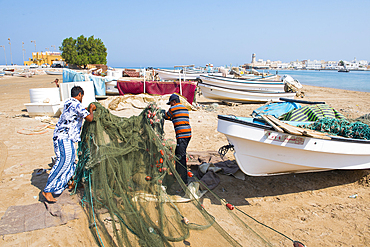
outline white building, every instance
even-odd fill
[[[322,68],[326,70],[337,70],[339,69],[338,62],[336,61],[328,61],[322,64]]]
[[[318,70],[322,69],[322,65],[321,61],[313,60],[314,61],[308,60],[307,60],[305,65],[307,70]]]

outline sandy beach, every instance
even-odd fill
[[[244,181],[233,177],[220,174],[221,182],[213,191],[235,205],[259,221],[288,236],[309,246],[370,246],[370,205],[369,178],[370,170],[346,171],[333,170],[325,172],[259,177],[246,176]],[[38,169],[48,169],[54,154],[52,142],[53,129],[49,129],[46,133],[33,135],[18,134],[18,131],[27,128],[34,128],[43,124],[40,119],[29,117],[24,104],[30,102],[29,93],[30,88],[56,87],[52,82],[57,78],[61,80],[62,76],[36,75],[30,78],[18,77],[0,78],[0,190],[1,194],[0,205],[0,218],[10,206],[29,205],[43,201],[41,192],[46,182],[47,174],[36,175]],[[65,224],[38,230],[0,236],[0,246],[97,246],[89,228],[87,218],[82,209],[78,219],[70,220]],[[217,114],[231,114],[241,116],[248,116],[257,108],[264,104],[242,104],[235,106],[219,104],[215,111],[198,110],[190,113],[193,135],[187,151],[216,151],[227,143],[226,137],[217,131]],[[305,100],[314,101],[324,101],[348,118],[356,118],[368,113],[370,108],[370,93],[309,86],[304,86]],[[221,205],[215,204],[205,196],[202,203],[216,218],[221,217]],[[175,138],[172,124],[167,121],[165,125],[166,138]],[[203,105],[209,105],[216,102],[198,95],[197,102]],[[265,235],[273,238],[274,232],[266,230]],[[230,224],[227,231],[238,230]],[[293,245],[288,242],[284,242],[283,246],[289,246]],[[232,153],[228,153],[228,158],[233,159]],[[202,246],[209,246],[205,243],[208,236],[204,240]],[[353,194],[357,194],[357,198],[350,198]],[[78,204],[78,199],[74,196],[74,201]],[[129,110],[126,115],[131,115]]]

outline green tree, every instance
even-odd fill
[[[62,51],[62,57],[68,64],[72,64],[85,67],[85,69],[87,64],[107,64],[107,50],[103,42],[99,38],[95,39],[94,36],[87,38],[82,35],[75,40],[71,37],[63,40],[62,46],[58,48]]]
[[[344,66],[344,64],[343,60],[340,60],[338,64],[340,66]]]

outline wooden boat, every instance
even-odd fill
[[[64,73],[62,71],[58,70],[52,70],[54,71],[49,70],[45,70],[45,73],[48,75],[61,75]]]
[[[219,76],[211,75],[200,75],[200,79],[204,84],[212,86],[216,86],[225,88],[230,89],[240,90],[255,91],[265,91],[284,92],[284,88],[285,82],[278,80],[276,75],[271,75],[266,77],[250,75],[243,78],[236,78]]]
[[[293,99],[297,93],[273,92],[275,91],[263,91],[259,90],[253,91],[247,91],[232,89],[221,87],[210,85],[203,83],[197,83],[204,97],[211,99],[220,100],[240,102],[256,102],[279,101],[280,97],[284,98]]]
[[[162,80],[178,80],[180,79],[185,81],[186,80],[195,80],[199,78],[201,74],[202,75],[206,75],[211,73],[207,73],[209,72],[198,70],[194,70],[192,69],[188,70],[182,69],[184,70],[174,70],[158,69],[154,69],[155,73],[158,73],[159,78]],[[221,76],[222,74],[217,72],[213,73],[212,74]]]
[[[329,138],[322,138],[324,135],[316,135],[306,136],[279,132],[269,125],[255,119],[223,115],[218,115],[218,131],[226,136],[229,142],[234,148],[234,155],[241,170],[246,174],[253,176],[261,176],[274,175],[288,173],[297,173],[329,170],[338,169],[370,169],[370,141],[330,136]],[[296,125],[300,122],[286,122],[292,125]]]

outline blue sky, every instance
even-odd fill
[[[26,61],[36,49],[31,40],[35,40],[37,51],[54,50],[53,44],[58,49],[64,39],[70,37],[76,38],[80,36],[100,38],[108,49],[108,65],[114,67],[171,67],[175,65],[194,64],[202,67],[211,62],[216,66],[225,65],[240,65],[250,62],[252,53],[256,53],[257,59],[280,60],[284,62],[307,59],[314,60],[351,60],[355,57],[359,60],[370,60],[370,34],[369,21],[370,1],[318,1],[314,0],[306,1],[217,1],[200,0],[178,1],[161,0],[153,1],[138,0],[114,1],[110,0],[102,1],[73,1],[69,0],[59,1],[18,1],[0,0],[1,12],[0,18],[1,22],[0,45],[5,46],[7,62],[11,62],[10,46],[7,41],[10,37],[13,64],[23,64],[22,41],[26,52]],[[0,46],[0,64],[5,64],[4,49]]]

